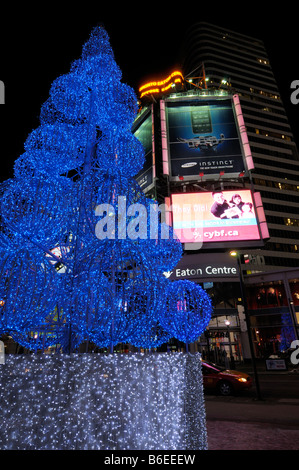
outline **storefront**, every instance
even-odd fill
[[[299,317],[299,269],[282,271],[251,275],[246,278],[246,292],[255,353],[257,358],[266,358],[272,355],[279,356],[287,352],[294,340],[298,339]]]
[[[193,346],[194,350],[201,352],[203,358],[214,362],[228,366],[232,366],[236,362],[242,362],[244,359],[244,342],[246,345],[246,337],[244,341],[244,317],[241,305],[241,298],[238,267],[236,261],[227,253],[198,253],[194,254],[185,254],[172,272],[167,274],[171,280],[187,279],[200,284],[205,289],[212,299],[213,307],[213,315],[208,328],[200,338]]]
[[[194,253],[184,255],[174,270],[168,274],[170,279],[188,279],[200,284],[211,297],[214,309],[212,318],[207,329],[197,342],[193,346],[194,350],[201,352],[203,358],[219,364],[232,366],[237,362],[242,362],[251,357],[250,352],[247,328],[241,294],[239,273],[236,261],[227,253]],[[247,305],[255,356],[259,359],[265,359],[272,355],[280,355],[290,347],[293,340],[298,339],[299,323],[299,269],[284,271],[245,275],[246,297]]]

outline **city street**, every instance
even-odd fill
[[[299,450],[299,374],[290,372],[273,373],[261,371],[258,375],[262,400],[258,400],[255,387],[250,390],[234,396],[224,397],[218,396],[210,392],[205,394],[208,440],[209,450]]]
[[[264,398],[268,400],[281,398],[280,399],[294,398],[299,400],[299,373],[282,373],[281,376],[279,372],[275,374],[258,374],[260,386],[261,394],[262,398]],[[249,393],[255,396],[256,390],[254,386]]]

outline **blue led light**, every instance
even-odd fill
[[[167,331],[171,332],[174,337],[188,344],[196,341],[206,328],[211,318],[212,310],[212,306],[210,298],[204,289],[200,286],[188,280],[179,280],[179,281],[168,283],[168,290],[166,296],[166,307],[160,318],[161,324]]]
[[[132,88],[121,82],[121,73],[115,61],[106,31],[100,27],[94,29],[83,48],[81,57],[71,65],[70,72],[57,78],[52,84],[49,97],[41,108],[40,126],[29,134],[24,145],[26,151],[15,161],[14,178],[4,186],[1,201],[1,216],[4,228],[0,236],[0,329],[10,333],[16,341],[32,350],[44,349],[56,343],[63,352],[77,347],[83,341],[91,341],[101,348],[123,342],[146,348],[158,347],[172,336],[186,342],[195,341],[207,325],[211,314],[211,306],[206,293],[198,286],[190,282],[185,284],[167,281],[163,273],[174,268],[182,255],[182,246],[171,228],[160,222],[157,202],[147,199],[134,178],[144,165],[144,148],[131,131],[137,110],[137,98]],[[177,307],[184,302],[188,305],[185,311]]]

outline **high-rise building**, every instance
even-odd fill
[[[249,318],[256,357],[266,357],[288,347],[299,332],[299,243],[299,158],[297,148],[263,41],[224,28],[200,22],[188,31],[180,56],[181,68],[142,85],[140,89],[141,109],[135,123],[134,132],[144,145],[146,157],[145,167],[136,178],[142,189],[161,203],[170,201],[170,221],[175,229],[190,229],[186,237],[180,232],[176,232],[184,245],[184,255],[171,272],[164,274],[172,280],[188,279],[200,284],[205,288],[213,300],[214,312],[208,330],[198,343],[199,350],[216,362],[221,361],[223,351],[232,359],[240,360],[249,357],[247,326],[245,319]],[[232,249],[239,251],[240,269],[230,255]],[[257,218],[250,218],[244,207],[254,206]],[[239,276],[240,272],[244,274],[247,293],[242,292]],[[218,203],[229,212],[220,215]],[[217,201],[220,191],[226,205]],[[244,315],[244,307],[248,303],[248,317]],[[259,221],[259,234],[254,219]]]
[[[268,271],[299,266],[299,159],[298,152],[279,91],[263,41],[222,27],[202,22],[194,25],[188,31],[181,53],[182,70],[185,77],[204,77],[206,88],[222,89],[239,96],[255,168],[251,172],[251,181],[244,184],[252,184],[255,191],[260,191],[267,220],[270,238],[263,248],[250,251],[251,260],[258,263],[257,271]],[[224,187],[232,184],[224,181]]]

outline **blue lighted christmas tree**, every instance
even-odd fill
[[[145,196],[134,178],[144,165],[144,149],[131,130],[137,111],[137,101],[134,91],[121,81],[121,72],[116,64],[106,31],[101,27],[96,27],[83,48],[81,58],[73,63],[68,73],[59,77],[52,83],[48,100],[41,107],[40,126],[31,132],[25,143],[25,153],[15,161],[14,177],[3,185],[1,203],[2,231],[0,239],[1,262],[0,269],[0,332],[10,333],[16,341],[32,350],[43,349],[51,345],[60,345],[63,351],[74,350],[81,342],[91,341],[101,348],[123,343],[147,348],[156,347],[173,337],[188,343],[196,340],[209,323],[211,312],[211,301],[201,287],[188,281],[170,282],[162,273],[171,270],[182,256],[182,248],[171,228],[160,222],[158,204]]]

